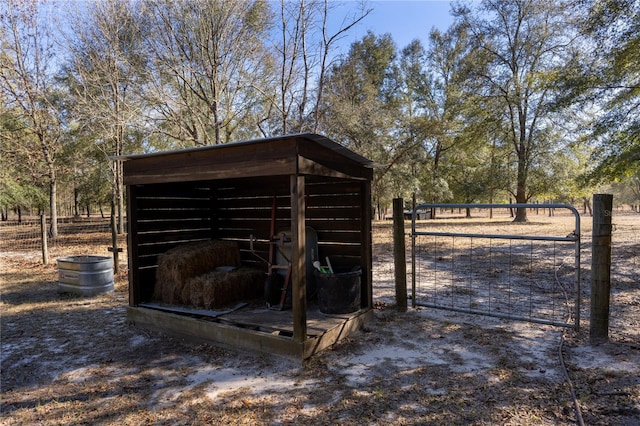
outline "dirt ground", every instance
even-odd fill
[[[386,239],[390,223],[375,223],[374,232],[374,287],[375,319],[366,328],[300,365],[281,358],[237,352],[187,342],[129,326],[126,321],[127,289],[126,267],[115,278],[115,291],[86,299],[58,293],[56,262],[43,267],[38,253],[0,252],[1,366],[0,425],[36,424],[51,425],[86,424],[153,425],[228,424],[369,424],[388,425],[444,424],[565,425],[580,423],[591,425],[640,425],[640,216],[628,213],[614,215],[610,343],[589,345],[588,293],[583,304],[583,321],[580,333],[563,328],[420,307],[403,312],[395,310],[390,266],[384,263],[391,246]],[[583,218],[583,288],[588,292],[590,280],[590,217]],[[57,248],[51,258],[69,254]],[[571,394],[575,393],[578,411]]]

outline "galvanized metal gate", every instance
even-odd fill
[[[412,211],[411,238],[411,247],[412,305],[435,308],[576,328],[580,327],[580,215],[574,207],[564,204],[420,204]],[[570,211],[574,218],[574,230],[565,236],[510,234],[506,232],[470,233],[447,229],[434,221],[419,221],[417,217],[430,217],[420,213],[434,209],[467,209],[477,209],[565,209]]]

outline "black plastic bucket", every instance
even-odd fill
[[[320,312],[330,314],[341,314],[354,312],[360,310],[361,298],[361,271],[360,268],[347,272],[339,272],[331,274],[324,274],[317,270],[314,271],[316,281],[318,301]]]

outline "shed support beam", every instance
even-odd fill
[[[305,226],[306,219],[305,214],[305,177],[298,175],[291,175],[290,179],[291,195],[291,219],[292,251],[291,255],[292,269],[292,302],[293,324],[293,339],[298,342],[304,342],[307,336],[307,327],[306,314],[307,310],[306,297],[306,268],[305,261],[306,257],[305,248],[306,235]]]
[[[361,204],[362,208],[361,229],[361,239],[362,243],[361,252],[361,268],[363,272],[362,293],[362,300],[366,301],[362,307],[369,309],[373,309],[372,282],[372,226],[371,193],[371,183],[368,181],[361,184],[362,190],[362,197]]]
[[[138,188],[134,185],[127,185],[126,189],[127,193],[127,242],[129,294],[129,306],[136,306],[142,302],[142,285],[140,275],[138,228]]]

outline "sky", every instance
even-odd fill
[[[434,27],[444,31],[451,25],[453,19],[449,12],[451,2],[447,0],[369,0],[368,4],[373,10],[365,19],[341,41],[341,49],[346,51],[353,42],[360,40],[369,30],[378,36],[389,32],[398,49],[406,47],[411,41],[417,38],[421,40],[426,48],[429,33]],[[343,8],[356,8],[360,1],[351,0],[344,2]]]

